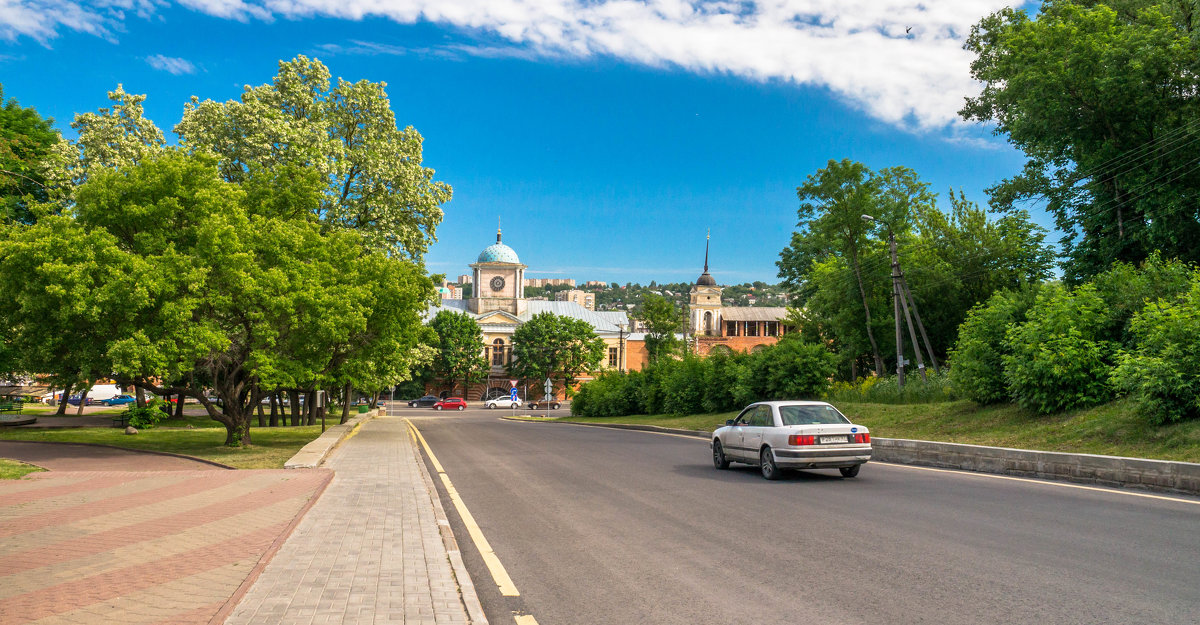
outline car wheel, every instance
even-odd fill
[[[851,467],[842,467],[839,469],[843,477],[848,478],[852,478],[857,476],[859,472],[861,465],[856,465]]]
[[[556,410],[560,408],[561,406],[562,405],[556,403],[552,405],[552,408]]]
[[[486,406],[489,409],[493,409],[497,406],[496,405],[495,403],[491,403]]]
[[[764,478],[768,480],[778,480],[781,476],[781,472],[775,462],[771,449],[764,446],[760,453],[760,469]]]
[[[460,406],[462,405],[458,406],[457,410],[461,411],[465,409],[465,406]]]
[[[719,440],[713,440],[713,461],[715,468],[722,470],[726,469],[730,466],[730,462],[725,455],[721,444]]]
[[[517,405],[514,401],[510,406],[511,409],[515,409],[517,406]]]
[[[436,405],[434,407],[435,410],[440,411],[443,409],[442,406]]]

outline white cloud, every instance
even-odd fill
[[[192,63],[184,59],[157,54],[146,58],[147,63],[156,69],[166,71],[174,75],[182,75],[195,73],[196,69]]]
[[[426,20],[486,35],[487,45],[463,45],[445,48],[461,54],[585,58],[602,54],[640,64],[731,74],[754,80],[782,80],[825,89],[880,120],[900,127],[928,130],[954,125],[964,97],[979,91],[969,75],[970,54],[961,48],[972,23],[1013,0],[578,0],[178,0],[178,4],[212,16],[236,20],[322,17],[355,20],[376,16],[405,24]],[[106,35],[114,19],[111,7],[136,8],[140,15],[156,0],[109,0],[106,12],[64,0],[0,0],[0,36],[12,40],[22,34],[46,42],[60,27]],[[354,42],[336,50],[349,53],[397,54],[405,50],[385,43]]]

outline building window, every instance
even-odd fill
[[[777,336],[777,322],[771,321],[766,322],[766,336]]]
[[[505,353],[505,343],[503,339],[498,338],[493,341],[492,358],[492,366],[503,366],[505,363],[504,357]]]
[[[618,366],[618,348],[614,347],[610,347],[608,350],[608,367],[614,367]]]
[[[711,311],[705,311],[704,314],[704,323],[703,323],[705,335],[713,335],[713,317]]]
[[[746,336],[758,336],[758,322],[747,322],[746,327],[747,331]]]
[[[726,329],[725,336],[737,336],[737,323],[733,321],[726,321]]]

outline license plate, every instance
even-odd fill
[[[848,436],[844,435],[838,436],[824,436],[820,437],[820,444],[835,444],[840,443],[844,444],[849,442]]]

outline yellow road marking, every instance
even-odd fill
[[[1146,493],[1131,492],[1106,488],[1036,479],[1002,475],[964,470],[947,469],[895,463],[889,463],[879,462],[892,467],[896,467],[935,472],[952,473],[963,476],[987,478],[1025,482],[1048,486],[1094,491],[1105,493],[1191,504],[1200,506],[1200,501]]]
[[[447,475],[423,436],[411,421],[405,420],[412,434],[416,436],[431,461],[446,489],[449,496],[482,558],[499,589],[502,596],[521,596],[505,569]]]
[[[536,619],[531,615],[514,615],[514,618],[516,625],[537,625]]]

